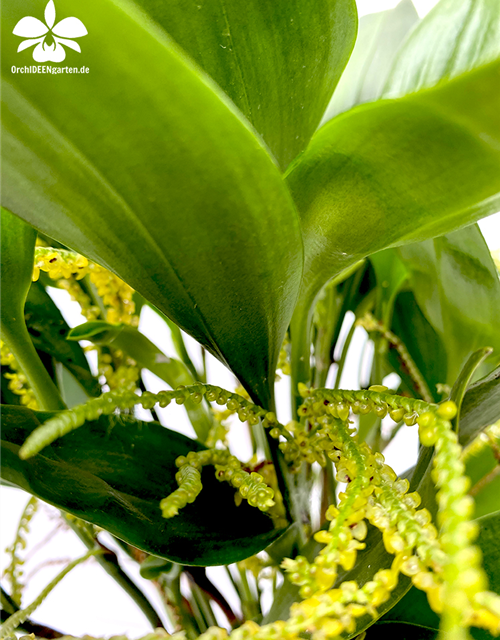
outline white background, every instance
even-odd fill
[[[134,603],[94,561],[89,561],[66,577],[37,611],[33,619],[74,635],[88,634],[98,636],[125,633],[133,638],[150,632],[151,628]],[[43,504],[36,517],[34,531],[30,534],[26,557],[26,587],[23,600],[24,605],[29,604],[67,561],[80,555],[86,550],[71,531],[63,529],[57,516],[57,511]],[[20,516],[29,496],[21,491],[0,487],[1,510],[0,545],[3,571],[8,561],[3,549],[12,542]],[[388,460],[400,473],[413,464],[417,445],[416,430],[405,428],[388,448]],[[151,310],[147,309],[141,318],[141,329],[168,354],[174,355],[172,344],[158,339],[164,333],[159,320]],[[500,213],[479,223],[491,250],[500,251]],[[123,561],[127,569],[145,591],[151,596],[159,612],[163,611],[159,596],[152,585],[138,576],[136,565],[125,557]],[[210,358],[210,379],[226,388],[234,388],[234,378],[217,362]],[[189,435],[194,435],[181,407],[174,406],[168,413],[167,423]],[[358,0],[360,15],[394,7],[398,4],[398,0]],[[59,290],[54,296],[64,304],[64,313],[72,326],[84,321],[75,308],[76,304],[64,300]],[[357,363],[367,337],[362,329],[357,329],[350,353],[350,361]],[[225,591],[229,600],[234,602],[234,593],[221,570],[209,569],[210,574]],[[283,409],[280,418],[285,421],[290,419],[287,398],[289,382],[285,379],[279,383]],[[341,388],[353,388],[357,387],[357,370],[347,368],[342,378]],[[231,443],[242,458],[248,457],[249,444],[234,433]],[[435,5],[437,0],[413,0],[421,18]],[[153,391],[162,387],[162,383],[150,373],[147,380],[148,387]],[[195,341],[187,340],[194,359],[199,356]],[[34,555],[37,545],[41,545]]]

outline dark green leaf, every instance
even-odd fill
[[[127,325],[114,325],[101,321],[95,321],[82,324],[72,329],[69,335],[69,341],[88,340],[97,345],[112,346],[127,353],[142,368],[146,368],[163,380],[173,389],[181,385],[187,386],[192,385],[195,381],[186,366],[178,360],[168,357],[145,336],[136,329]],[[189,399],[184,404],[197,436],[202,442],[206,440],[212,421],[204,406]]]
[[[454,383],[471,352],[483,347],[492,347],[500,355],[500,332],[496,329],[500,315],[500,280],[490,253],[478,227],[474,225],[439,238],[421,243],[400,247],[398,251],[410,273],[410,283],[420,307],[440,336],[447,350],[447,379],[441,382]]]
[[[483,565],[489,580],[489,589],[500,594],[500,573],[497,569],[500,565],[500,551],[498,545],[498,539],[500,535],[500,512],[496,512],[478,520],[480,525],[479,536],[476,544],[480,547],[483,555]],[[413,587],[402,600],[384,617],[383,621],[398,621],[419,624],[437,630],[439,626],[439,618],[430,608],[424,593]],[[472,636],[478,640],[484,640],[492,638],[490,634],[482,630],[472,629]],[[380,631],[387,629],[384,624]]]
[[[278,353],[296,301],[301,274],[302,252],[299,224],[292,201],[276,165],[237,109],[210,79],[184,55],[168,36],[132,3],[124,5],[108,0],[89,0],[79,7],[78,15],[88,30],[78,62],[91,68],[89,74],[58,75],[12,74],[11,66],[30,63],[31,50],[16,54],[18,40],[12,33],[16,22],[26,15],[40,16],[41,7],[36,0],[20,3],[8,0],[3,4],[4,54],[3,162],[5,206],[37,228],[113,271],[231,368],[257,402],[270,405]],[[75,14],[73,1],[60,0],[56,9],[61,17]],[[67,53],[76,63],[76,53]]]
[[[262,136],[282,167],[286,167],[305,146],[316,129],[351,53],[356,37],[357,21],[355,0],[288,0],[284,2],[269,2],[265,0],[248,0],[243,4],[238,0],[226,0],[222,2],[211,0],[188,6],[184,0],[135,0],[150,14],[219,85],[229,96]]]
[[[496,0],[441,0],[425,17],[411,33],[398,53],[385,88],[385,94],[390,97],[403,95],[432,86],[444,79],[449,79],[489,62],[500,55],[500,3]]]
[[[500,419],[500,367],[498,367],[487,376],[471,386],[466,393],[463,401],[459,428],[460,444],[464,447],[468,444],[486,427]]]
[[[177,488],[175,458],[192,450],[201,450],[203,446],[154,422],[147,423],[125,416],[103,417],[60,439],[29,460],[23,462],[18,455],[20,446],[34,429],[54,414],[43,412],[33,412],[25,408],[4,406],[2,412],[2,476],[5,480],[82,519],[102,527],[119,538],[151,554],[184,564],[205,565],[227,564],[243,559],[263,549],[279,535],[280,531],[274,530],[271,519],[245,502],[236,508],[233,490],[227,483],[218,483],[212,469],[206,468],[202,478],[204,488],[194,503],[185,507],[172,519],[162,519],[159,501]]]
[[[91,374],[87,360],[81,347],[76,343],[66,340],[70,330],[61,313],[40,282],[34,282],[30,288],[25,306],[25,319],[29,334],[36,349],[49,355],[61,363],[72,373],[87,392],[89,396],[98,396],[101,390],[98,382]]]
[[[418,22],[418,15],[411,0],[403,0],[395,8],[367,15],[360,19],[357,39],[354,49],[347,66],[336,88],[322,121],[323,124],[337,115],[357,105],[377,99],[381,96],[389,72],[393,64],[394,57],[409,30]]]

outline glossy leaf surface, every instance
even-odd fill
[[[288,181],[301,216],[305,251],[304,279],[301,296],[310,303],[328,280],[361,258],[384,248],[434,237],[496,212],[500,205],[500,60],[438,87],[393,101],[382,101],[358,107],[332,120],[318,131],[308,148],[288,174]]]
[[[447,380],[442,381],[453,385],[471,352],[483,347],[493,347],[496,357],[500,356],[500,333],[497,326],[500,315],[500,283],[494,262],[478,227],[474,226],[426,242],[400,247],[398,251],[410,273],[410,283],[420,307],[440,336],[446,348],[448,367]]]
[[[137,4],[144,8],[219,85],[254,126],[284,169],[304,149],[319,123],[353,48],[357,29],[357,13],[355,0],[288,0],[284,2],[270,2],[266,0],[248,0],[243,3],[238,0],[209,0],[188,4],[183,0],[137,0]]]
[[[360,20],[357,39],[352,55],[323,117],[322,124],[355,106],[378,99],[381,95],[389,73],[393,65],[395,55],[411,28],[417,23],[419,19],[412,0],[402,0],[395,8],[363,16]]]
[[[497,0],[441,0],[436,5],[415,28],[404,43],[396,58],[385,87],[384,94],[388,97],[400,96],[425,88],[433,86],[442,80],[448,80],[498,58],[500,54],[500,5]]]
[[[175,458],[192,450],[201,450],[203,446],[154,422],[147,423],[128,417],[101,418],[60,439],[29,460],[23,462],[18,455],[19,448],[33,429],[54,414],[31,411],[20,407],[3,406],[2,411],[2,477],[8,482],[82,519],[102,527],[119,538],[151,554],[184,564],[209,565],[232,563],[260,551],[279,535],[270,518],[246,503],[236,507],[233,488],[216,480],[213,469],[204,470],[202,478],[204,488],[194,503],[183,508],[175,518],[162,519],[159,501],[177,488]]]
[[[69,336],[70,341],[87,340],[97,345],[106,345],[124,351],[142,368],[146,368],[163,380],[172,388],[194,384],[195,380],[185,365],[177,359],[168,357],[145,336],[136,329],[126,325],[114,325],[100,321],[95,321],[82,324],[72,329]],[[197,436],[202,442],[206,440],[212,421],[204,407],[188,399],[184,404]]]
[[[4,52],[3,166],[4,178],[3,200],[8,208],[47,234],[115,272],[230,367],[252,395],[262,405],[270,405],[276,359],[295,304],[301,274],[302,250],[298,218],[277,166],[237,110],[212,81],[184,57],[168,36],[130,3],[90,0],[78,12],[89,33],[82,42],[82,57],[92,70],[89,74],[57,75],[11,74],[11,65],[29,64],[30,51],[18,55],[12,29],[21,16],[19,4],[10,0],[3,4]],[[33,0],[22,5],[22,15],[38,13],[39,4]],[[59,1],[59,15],[71,14],[74,5],[68,0]]]

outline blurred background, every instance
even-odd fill
[[[68,575],[36,612],[32,619],[73,635],[97,635],[126,634],[133,638],[151,631],[150,625],[136,606],[95,561],[89,561]],[[72,531],[65,528],[58,516],[58,511],[47,505],[41,504],[35,518],[26,551],[24,604],[29,604],[68,561],[82,554],[86,550]],[[4,549],[13,542],[21,514],[30,496],[19,490],[0,487],[0,541],[1,557],[0,574],[4,571],[9,559]],[[362,367],[369,371],[371,354],[366,332],[359,326],[355,331],[347,359],[354,365],[347,365],[342,374],[340,388],[358,388],[358,363],[362,358]],[[414,464],[417,451],[417,430],[406,427],[401,430],[386,451],[386,458],[399,474]],[[160,319],[149,307],[143,307],[139,329],[167,354],[174,355],[175,351]],[[152,584],[139,576],[136,564],[117,549],[110,536],[103,534],[102,541],[118,552],[123,567],[148,595],[159,611],[163,610],[159,596]],[[86,320],[80,315],[78,304],[71,301],[67,292],[53,288],[51,294],[71,328]],[[181,406],[174,405],[167,410],[158,410],[164,424],[191,437],[195,435]],[[500,252],[500,213],[478,223],[492,252]],[[209,381],[229,389],[235,389],[235,378],[217,361],[207,354]],[[224,593],[232,606],[238,610],[238,600],[224,570],[210,567],[208,574]],[[234,453],[244,460],[251,456],[250,444],[243,429],[235,428],[230,436],[230,443]],[[284,376],[278,384],[278,403],[281,421],[286,422],[291,419],[289,404],[289,378]],[[399,4],[398,0],[357,0],[360,16],[393,8]],[[412,0],[421,19],[436,4],[438,0]],[[158,391],[166,385],[147,371],[144,376],[145,386],[152,391]],[[200,349],[195,341],[185,336],[188,351],[196,365],[200,360]],[[353,321],[353,313],[346,317],[342,332],[345,338]],[[385,385],[396,387],[398,381],[395,373],[396,380],[385,379]],[[148,411],[140,410],[139,418],[152,419]],[[342,335],[338,347],[342,349]]]

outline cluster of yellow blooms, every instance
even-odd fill
[[[298,640],[305,631],[314,640],[324,640],[360,630],[377,614],[377,608],[389,599],[402,574],[409,576],[416,587],[426,592],[431,608],[441,615],[441,628],[449,640],[463,638],[468,626],[483,627],[496,634],[500,633],[500,596],[488,591],[478,549],[472,544],[477,534],[477,526],[471,521],[473,504],[467,493],[468,485],[457,437],[451,424],[457,409],[451,400],[438,405],[398,396],[379,385],[363,391],[317,390],[299,388],[304,401],[298,412],[310,426],[308,433],[303,426],[284,427],[275,416],[238,395],[211,385],[198,384],[155,394],[147,392],[139,396],[131,392],[111,392],[53,418],[33,432],[21,449],[21,458],[30,457],[54,440],[102,414],[111,414],[117,409],[129,409],[139,403],[148,410],[157,403],[164,408],[173,400],[181,405],[189,398],[197,403],[204,399],[225,406],[242,420],[256,425],[260,420],[272,435],[300,450],[307,448],[320,463],[330,459],[334,462],[338,481],[347,484],[338,505],[328,509],[329,529],[316,532],[315,539],[326,545],[312,563],[303,558],[286,559],[283,564],[292,581],[301,586],[302,601],[292,606],[289,619],[261,626],[249,620],[227,636],[233,640],[270,640],[274,638]],[[418,426],[421,444],[435,447],[432,476],[437,488],[439,533],[432,521],[428,509],[419,509],[421,498],[417,492],[408,493],[409,481],[397,478],[380,453],[374,453],[366,443],[359,443],[349,421],[351,411],[355,414],[373,412],[382,418],[389,414],[394,421]],[[260,474],[243,473],[240,463],[226,451],[213,449],[189,454],[177,460],[179,488],[162,502],[163,513],[170,518],[185,504],[193,501],[201,490],[200,469],[204,464],[214,464],[219,479],[228,480],[259,508],[269,508],[273,495]],[[363,586],[349,580],[336,587],[338,565],[347,571],[354,566],[358,551],[363,550],[367,529],[366,521],[380,530],[386,550],[394,557],[390,568],[381,568]],[[199,640],[212,640],[226,637],[224,629],[208,629]]]
[[[90,298],[78,282],[88,275],[103,303],[106,321],[113,323],[121,323],[138,326],[139,319],[135,312],[135,304],[133,300],[133,289],[119,278],[104,268],[89,261],[83,256],[65,250],[36,246],[33,274],[33,281],[39,280],[40,272],[46,272],[52,280],[57,281],[58,286],[68,292],[73,300],[79,303],[82,313],[88,321],[96,320],[101,314],[101,309],[92,303]],[[98,349],[98,372],[105,380],[110,390],[125,389],[134,390],[137,386],[140,370],[132,359],[118,349]],[[36,410],[38,405],[26,378],[19,368],[13,355],[5,344],[0,342],[0,361],[2,365],[8,365],[12,371],[3,375],[10,380],[9,389],[20,396],[21,404]]]
[[[133,300],[133,289],[114,274],[84,257],[66,250],[55,249],[50,247],[36,247],[33,275],[33,281],[38,280],[41,271],[46,272],[52,280],[80,280],[89,274],[90,282],[94,285],[106,308],[106,321],[115,324],[119,323],[137,325],[139,319],[135,315],[135,304]],[[87,296],[79,287],[80,294],[74,287],[64,286],[77,302],[82,302],[82,311],[89,321],[97,317],[99,310],[89,305]]]

